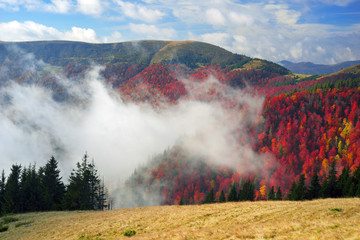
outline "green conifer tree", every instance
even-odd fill
[[[307,196],[307,198],[311,200],[312,199],[316,199],[320,197],[320,195],[321,187],[319,179],[317,172],[316,170],[314,174],[312,177],[309,189]]]
[[[13,213],[18,213],[20,210],[20,183],[21,165],[14,164],[16,165],[12,165],[11,170],[6,182],[4,196],[4,203],[2,207],[2,210],[4,214]]]
[[[275,200],[275,195],[274,186],[272,186],[270,192],[268,194],[268,200]]]
[[[229,188],[228,197],[227,201],[229,202],[232,201],[237,201],[237,193],[235,185],[234,181],[230,189]]]
[[[226,201],[225,195],[223,190],[222,190],[219,197],[219,202],[222,203]]]
[[[277,192],[275,194],[275,200],[282,200],[282,192],[280,187],[279,185]]]

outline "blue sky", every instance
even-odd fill
[[[304,61],[330,64],[344,61],[360,59],[360,0],[293,0],[251,1],[229,0],[138,0],[134,1],[122,0],[0,0],[0,41],[70,40],[100,43],[117,42],[146,39],[169,40],[196,40],[211,43],[225,48],[233,52],[249,56],[262,58],[276,62],[283,60],[288,60],[297,62]]]

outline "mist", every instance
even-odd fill
[[[251,148],[247,128],[250,124],[256,125],[262,110],[263,98],[243,90],[236,90],[221,83],[211,76],[206,81],[195,82],[190,79],[182,79],[189,94],[179,100],[177,104],[162,103],[156,108],[147,103],[136,104],[123,102],[120,94],[107,85],[100,74],[104,67],[94,66],[80,80],[68,79],[59,71],[51,73],[58,85],[62,87],[70,98],[62,102],[56,99],[52,90],[34,81],[29,84],[15,82],[10,79],[0,89],[0,168],[8,172],[12,164],[18,163],[26,166],[32,162],[42,167],[52,155],[57,159],[65,181],[77,162],[81,160],[86,151],[93,160],[100,174],[109,186],[117,186],[134,172],[137,167],[146,163],[149,158],[177,144],[182,146],[190,156],[199,157],[215,164],[225,165],[243,172],[260,170],[264,157],[258,154]],[[27,59],[32,62],[31,68],[22,62],[26,70],[36,73],[49,66],[41,62],[34,65],[35,60],[32,55],[27,55]],[[230,102],[235,108],[226,107]],[[203,100],[204,96],[212,101]],[[4,77],[4,71],[0,76]]]

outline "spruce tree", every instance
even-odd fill
[[[222,203],[226,201],[225,195],[223,190],[222,190],[219,197],[219,202]]]
[[[31,165],[27,168],[23,168],[21,176],[20,187],[20,193],[21,201],[20,211],[23,212],[37,211],[41,210],[40,207],[41,200],[40,199],[40,180],[35,168],[35,165]]]
[[[351,180],[349,167],[347,166],[346,165],[343,169],[341,174],[338,179],[336,183],[336,189],[337,197],[349,197],[350,195]]]
[[[93,162],[91,163],[88,162],[88,156],[86,153],[83,158],[81,163],[77,162],[77,169],[72,171],[69,179],[69,183],[65,197],[63,206],[67,209],[72,210],[80,209],[81,210],[90,210],[103,209],[104,203],[104,196],[101,190],[101,182],[96,170]]]
[[[4,202],[4,198],[5,186],[6,182],[5,173],[3,169],[2,172],[0,180],[0,217],[2,214],[2,207]]]
[[[301,174],[299,180],[299,181],[295,190],[296,194],[294,201],[295,200],[304,200],[305,198],[305,197],[307,190],[305,184],[305,175],[303,174]]]
[[[228,193],[228,197],[227,201],[237,201],[237,193],[235,185],[235,184],[233,181],[231,188],[230,188]]]
[[[212,187],[210,191],[208,194],[207,193],[204,203],[214,203],[215,201],[214,193],[214,189]]]
[[[279,185],[277,192],[275,194],[275,200],[282,200],[282,192],[280,187]]]
[[[297,186],[295,180],[292,183],[291,188],[290,186],[288,197],[287,195],[288,200],[296,200],[297,198],[297,194],[296,190]]]
[[[62,181],[62,177],[60,177],[60,171],[58,168],[58,163],[56,159],[52,156],[48,161],[45,166],[40,169],[39,172],[41,184],[41,189],[43,201],[43,210],[60,210],[62,201],[64,197],[65,191],[65,187]]]
[[[239,190],[239,195],[238,200],[243,201],[253,201],[255,198],[255,191],[254,186],[250,179],[247,179],[244,184],[241,190]]]
[[[275,195],[274,186],[272,186],[270,192],[268,194],[268,200],[275,200]]]
[[[11,170],[6,182],[4,196],[4,202],[2,208],[2,210],[4,214],[13,213],[18,213],[20,210],[20,183],[21,165],[14,164],[16,165],[12,165]]]
[[[320,197],[321,186],[320,183],[319,178],[316,170],[314,174],[312,177],[308,193],[307,195],[309,200],[314,199],[316,199]]]

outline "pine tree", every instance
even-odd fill
[[[210,191],[208,194],[207,193],[204,203],[214,203],[215,201],[214,194],[214,190],[212,187]]]
[[[274,186],[272,186],[270,192],[268,194],[268,200],[275,200],[275,195]]]
[[[64,200],[64,208],[71,210],[77,210],[75,209],[86,210],[92,210],[103,209],[104,203],[104,196],[101,190],[102,186],[96,169],[94,163],[88,163],[88,156],[86,153],[83,158],[81,163],[77,162],[77,169],[72,171],[69,179],[69,183],[66,194]]]
[[[21,165],[12,165],[10,174],[9,175],[5,186],[4,199],[4,203],[2,207],[2,210],[4,214],[13,213],[18,213],[20,210],[20,183]]]
[[[294,201],[295,200],[304,200],[305,198],[305,197],[307,190],[305,184],[305,175],[303,174],[301,174],[299,180],[299,181],[295,190],[296,194]]]
[[[5,173],[3,169],[2,172],[0,180],[0,217],[2,214],[2,207],[4,203],[4,198],[5,186],[6,182]]]
[[[336,180],[337,180],[336,175],[336,163],[337,162],[333,161],[330,168],[329,174],[324,181],[322,185],[321,194],[323,198],[329,198],[337,197]]]
[[[237,193],[235,185],[234,181],[230,189],[229,188],[228,197],[227,201],[237,201]]]
[[[21,173],[20,190],[20,199],[21,197],[20,204],[20,211],[23,212],[37,211],[40,210],[40,205],[39,203],[41,202],[40,197],[41,193],[40,192],[40,180],[35,168],[35,165],[31,165],[27,168],[23,168],[22,175]]]
[[[238,200],[243,201],[253,201],[255,198],[255,191],[254,186],[250,179],[247,179],[244,184],[241,190],[239,190],[239,193]]]
[[[225,195],[223,190],[222,190],[219,197],[219,202],[222,203],[226,201]]]
[[[275,194],[275,200],[282,200],[282,192],[280,187],[279,185],[277,192]]]
[[[341,174],[338,179],[336,183],[336,189],[337,197],[346,197],[350,196],[350,194],[351,180],[349,167],[345,166],[343,169]]]
[[[319,180],[319,178],[316,170],[314,174],[312,177],[308,193],[307,195],[309,200],[314,199],[316,199],[320,197],[321,186]]]
[[[41,184],[41,189],[43,201],[43,210],[60,210],[62,201],[64,197],[65,191],[65,187],[62,181],[62,177],[60,177],[60,171],[58,168],[58,163],[54,157],[52,156],[48,161],[45,166],[40,169],[39,172]]]
[[[289,193],[287,197],[289,201],[290,200],[296,200],[297,198],[297,194],[296,190],[297,186],[295,180],[294,180],[292,184],[290,190],[289,188]]]

